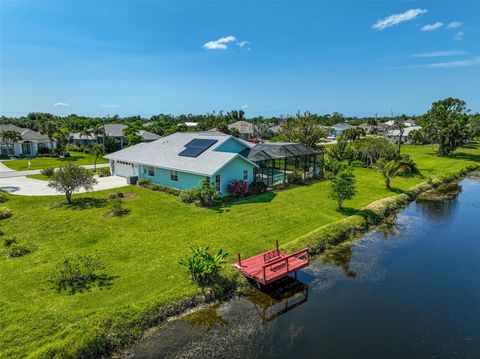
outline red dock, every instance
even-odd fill
[[[278,240],[277,242],[276,249],[262,253],[249,258],[243,259],[240,258],[240,254],[238,254],[238,261],[232,265],[236,269],[246,277],[251,279],[258,283],[265,285],[273,282],[309,265],[309,252],[307,248],[291,254],[286,254],[278,248]]]

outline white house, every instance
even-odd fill
[[[409,127],[405,127],[404,130],[402,137],[402,143],[410,143],[409,136],[412,131],[420,130],[423,128],[420,126],[411,126]],[[392,141],[398,141],[400,135],[400,131],[398,129],[394,129],[386,132],[385,137],[387,140]]]
[[[51,143],[48,137],[30,129],[24,128],[10,124],[0,124],[0,134],[4,131],[14,131],[20,134],[21,140],[14,141],[12,144],[8,139],[0,137],[0,158],[17,157],[31,157],[35,156],[44,149],[52,150],[52,144],[54,150],[56,146],[55,140]]]

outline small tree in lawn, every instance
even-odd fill
[[[90,147],[89,151],[94,157],[94,172],[96,172],[96,168],[97,162],[99,157],[105,154],[105,150],[104,146],[97,143],[95,143]]]
[[[391,179],[397,175],[398,173],[399,168],[399,164],[395,161],[394,160],[388,161],[382,158],[375,163],[374,168],[381,173],[385,180],[385,184],[387,189],[391,189],[390,182],[391,184]]]
[[[337,200],[338,208],[340,210],[342,209],[342,205],[344,200],[351,199],[356,193],[356,189],[355,184],[356,182],[354,174],[351,168],[348,168],[341,171],[337,174],[331,179],[331,187],[330,198]]]
[[[68,164],[68,165],[55,171],[51,178],[48,186],[56,190],[65,194],[67,203],[71,204],[72,200],[71,199],[73,193],[83,187],[87,191],[92,190],[97,181],[93,176],[93,174],[89,173],[85,168],[73,165],[74,164]]]

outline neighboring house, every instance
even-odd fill
[[[5,141],[0,137],[0,158],[17,157],[26,157],[35,156],[44,149],[52,150],[52,144],[48,137],[30,129],[24,128],[9,124],[0,124],[0,133],[3,131],[15,131],[21,134],[22,139],[14,142],[13,144],[9,141]],[[53,149],[56,149],[56,144],[53,140]]]
[[[349,124],[343,123],[337,123],[330,128],[330,135],[334,137],[343,136],[346,130],[355,128],[356,127]]]
[[[416,130],[420,130],[423,128],[420,126],[410,126],[404,128],[404,132],[402,136],[402,143],[410,143],[409,136],[411,132]],[[388,130],[385,135],[386,140],[397,142],[399,138],[400,134],[400,132],[397,128],[392,130]]]
[[[238,121],[228,125],[229,130],[230,129],[237,129],[241,138],[246,139],[255,137],[255,126],[253,123],[245,121]]]
[[[122,148],[126,145],[127,141],[122,131],[129,126],[122,124],[105,124],[105,131],[106,137],[114,138],[118,139],[119,147]],[[90,136],[81,136],[80,133],[72,133],[72,143],[75,145],[87,145],[95,142],[95,137],[92,133]],[[149,142],[154,141],[162,137],[152,132],[144,130],[139,130],[138,133],[142,137],[144,142]],[[100,143],[103,139],[103,132],[98,135]]]
[[[196,186],[200,186],[204,181],[214,184],[222,195],[227,195],[227,185],[234,180],[243,180],[250,184],[254,179],[254,169],[258,166],[241,154],[247,152],[253,145],[235,137],[216,132],[179,132],[150,143],[142,143],[110,154],[104,157],[110,160],[111,172],[116,176],[145,178],[157,184],[178,189],[189,189]]]
[[[273,134],[277,134],[280,130],[281,129],[281,125],[273,125],[275,126],[269,127],[269,129]]]

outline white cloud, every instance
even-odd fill
[[[468,54],[468,52],[455,50],[449,50],[447,51],[437,51],[422,53],[417,53],[410,56],[415,57],[420,57],[424,58],[431,57],[442,57],[453,56],[464,55]]]
[[[457,32],[454,38],[454,40],[460,41],[463,40],[464,34],[466,34],[462,31],[458,31],[460,32]]]
[[[249,41],[240,41],[236,43],[236,45],[243,48],[244,47],[247,45],[251,44],[250,43]]]
[[[476,66],[480,65],[480,57],[475,57],[470,59],[464,60],[445,62],[440,62],[414,66],[412,67],[417,67],[436,68],[454,68],[472,66]]]
[[[70,107],[70,104],[61,102],[58,102],[53,105],[55,107]]]
[[[210,41],[204,44],[203,46],[205,49],[212,50],[224,50],[228,48],[227,44],[230,43],[237,41],[235,40],[237,39],[233,36],[225,36],[227,37],[223,37],[216,40]]]
[[[398,14],[394,14],[379,20],[374,24],[372,26],[373,29],[380,30],[396,25],[402,22],[411,20],[422,14],[427,13],[427,9],[410,9],[405,12]]]
[[[453,29],[460,28],[463,24],[462,22],[454,21],[452,22],[450,22],[448,26],[449,29]]]
[[[104,103],[100,105],[100,107],[105,108],[116,108],[120,106],[116,104],[110,104]]]
[[[438,29],[444,25],[442,22],[436,22],[433,24],[428,24],[422,27],[421,30],[424,31],[433,31]]]
[[[242,104],[241,109],[245,109],[249,107],[248,106],[247,104],[244,105],[243,106]]]

